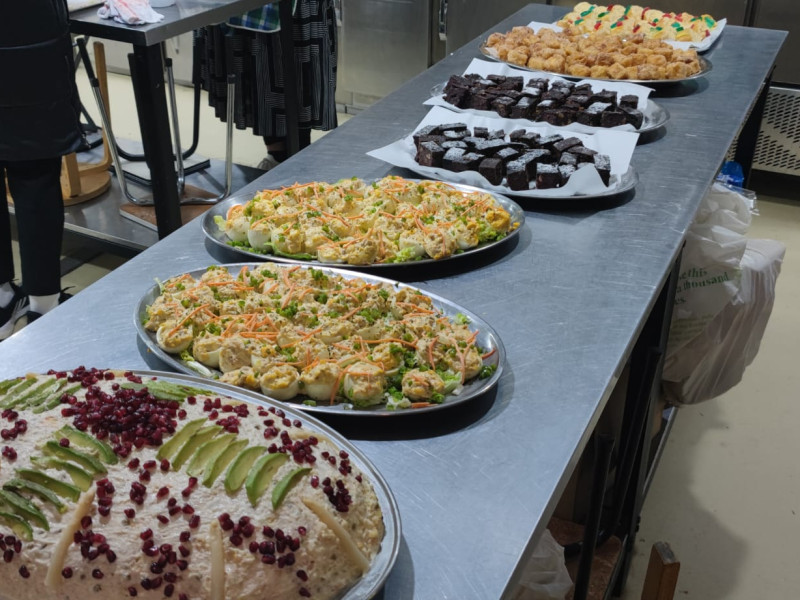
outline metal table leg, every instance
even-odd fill
[[[154,204],[159,238],[162,239],[182,226],[177,181],[174,164],[164,80],[162,49],[158,43],[151,46],[134,46],[134,53],[128,55],[144,151],[151,174]]]
[[[742,166],[744,178],[744,187],[748,186],[752,169],[752,164],[765,105],[775,67],[774,64],[763,84],[761,90],[749,115],[742,127],[737,142],[734,160]]]
[[[299,129],[298,125],[299,113],[299,105],[297,79],[294,62],[294,50],[292,18],[292,0],[279,0],[279,13],[281,28],[279,32],[282,52],[282,63],[284,86],[284,95],[287,132],[286,150],[289,157],[299,152]]]

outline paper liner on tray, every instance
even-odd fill
[[[474,186],[500,193],[523,197],[553,197],[590,196],[607,193],[619,184],[621,178],[629,169],[630,161],[638,139],[638,134],[633,132],[601,130],[591,134],[569,132],[567,136],[579,138],[585,146],[609,156],[611,167],[611,180],[608,188],[603,184],[597,171],[591,166],[577,170],[563,187],[547,189],[512,190],[505,185],[493,185],[476,171],[453,172],[446,169],[420,166],[414,159],[416,152],[413,140],[413,133],[398,141],[367,153],[368,155],[396,166],[412,170],[426,177]],[[523,129],[546,135],[559,134],[567,138],[563,129],[543,124],[520,127],[519,120],[481,117],[465,113],[456,114],[445,108],[434,106],[414,129],[416,131],[428,125],[464,122],[471,130],[475,127],[487,127],[490,131],[505,130],[506,136],[515,129]]]
[[[493,74],[507,76],[522,76],[526,83],[531,79],[546,79],[551,82],[556,81],[568,82],[567,79],[555,75],[518,69],[504,63],[480,60],[476,58],[472,61],[462,75],[477,74],[483,77]],[[617,92],[619,98],[624,95],[635,95],[637,99],[637,107],[641,112],[646,109],[649,96],[653,90],[641,85],[630,83],[585,79],[578,82],[569,81],[571,84],[580,85],[585,83],[591,85],[593,91],[607,90]],[[487,111],[459,108],[445,101],[442,95],[437,95],[425,100],[424,105],[445,107],[455,112],[464,113],[485,117],[497,118],[498,114],[494,111]],[[598,131],[599,127],[592,127],[575,122],[564,126],[559,126],[559,130],[589,133],[594,133]],[[620,131],[637,131],[632,125],[627,124],[610,128],[603,128],[603,130]],[[525,118],[517,121],[534,122]]]
[[[666,39],[661,40],[677,49],[683,50],[694,49],[700,53],[707,51],[714,43],[718,39],[726,25],[728,19],[720,19],[711,31],[709,36],[698,42],[691,41],[687,42]],[[528,23],[528,27],[536,32],[543,28],[548,28],[558,32],[563,30],[563,28],[553,23],[534,22]]]

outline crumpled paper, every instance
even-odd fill
[[[164,19],[164,15],[158,13],[153,10],[148,0],[106,0],[103,5],[98,10],[98,16],[102,18],[111,18],[115,21],[123,24],[132,25],[141,25],[149,23],[156,23]]]

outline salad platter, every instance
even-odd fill
[[[354,417],[438,411],[472,401],[489,391],[500,380],[506,353],[497,333],[482,318],[451,301],[408,285],[380,277],[330,268],[268,263],[249,263],[208,267],[180,274],[157,284],[144,294],[133,313],[138,335],[150,351],[175,370],[255,390],[314,414],[342,414]]]
[[[525,220],[524,211],[513,201],[503,195],[462,184],[387,177],[366,187],[378,200],[361,203],[367,208],[362,212],[338,212],[336,208],[321,209],[316,205],[305,205],[299,212],[294,202],[279,190],[268,190],[246,196],[234,196],[212,207],[203,217],[202,228],[207,238],[217,245],[249,259],[268,260],[289,264],[321,266],[350,266],[369,271],[401,266],[424,266],[443,261],[469,261],[477,254],[486,252],[517,236]],[[281,247],[280,236],[287,234],[279,229],[282,218],[286,227],[298,227],[305,238],[294,247]],[[262,231],[256,231],[268,218],[271,229],[269,243],[261,243]],[[435,239],[437,235],[456,238],[456,246],[442,250],[441,239]],[[275,218],[257,212],[263,205],[267,193]],[[383,190],[372,185],[400,185],[390,196],[376,194]],[[424,191],[409,204],[407,189]],[[427,250],[415,243],[421,235],[430,239]],[[476,235],[462,235],[461,229],[464,225]],[[375,220],[376,202],[383,202],[378,216]],[[485,215],[498,215],[487,222]],[[279,215],[283,211],[289,211],[286,218]],[[471,208],[480,205],[480,211]]]
[[[293,408],[248,391],[198,377],[154,371],[128,371],[79,367],[73,370],[24,375],[0,382],[0,404],[11,429],[4,430],[4,468],[0,475],[3,509],[0,513],[4,560],[0,565],[4,598],[15,600],[36,597],[82,597],[102,590],[104,597],[160,596],[260,599],[266,586],[276,600],[303,597],[350,600],[372,597],[380,591],[397,558],[401,536],[399,510],[385,479],[356,447],[333,429]],[[95,408],[113,406],[113,416]]]

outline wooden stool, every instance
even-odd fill
[[[78,162],[75,152],[64,157],[62,165],[61,181],[62,193],[65,206],[70,206],[93,199],[108,190],[111,184],[111,176],[109,169],[112,161],[108,146],[109,142],[104,131],[103,136],[103,144],[104,152],[102,160],[98,163],[88,163]],[[98,79],[100,83],[100,91],[106,106],[109,106],[106,63],[103,44],[95,41],[93,46]]]
[[[667,542],[657,542],[652,546],[650,558],[642,590],[641,600],[672,600],[675,593],[680,566],[680,562],[676,558]]]

